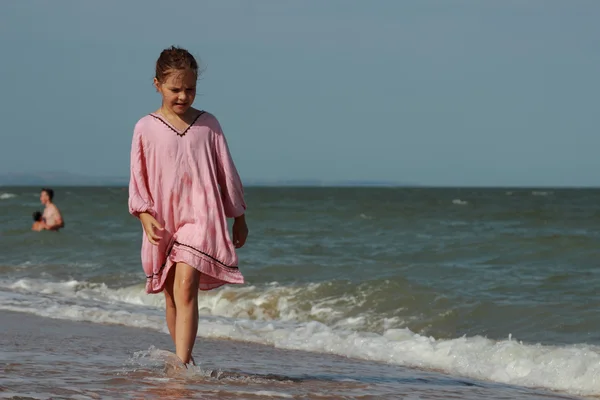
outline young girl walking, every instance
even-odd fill
[[[146,275],[146,293],[164,293],[166,302],[166,321],[176,349],[176,354],[184,364],[193,363],[192,353],[198,329],[198,290],[211,290],[227,283],[240,284],[245,281],[237,266],[238,260],[235,249],[244,246],[248,232],[245,217],[246,206],[243,194],[243,187],[219,122],[210,113],[193,108],[198,74],[198,63],[186,49],[172,47],[161,52],[156,64],[155,87],[162,97],[162,105],[158,110],[143,117],[135,125],[131,150],[131,164],[129,190],[129,212],[140,219],[144,232],[141,253],[142,265]],[[234,218],[231,237],[228,229],[227,218]]]

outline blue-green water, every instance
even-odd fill
[[[200,294],[201,325],[198,336],[243,340],[286,348],[312,351],[436,370],[479,379],[561,390],[577,394],[600,394],[600,322],[598,288],[600,279],[598,243],[600,239],[600,190],[508,189],[312,188],[250,188],[246,189],[250,235],[246,246],[239,250],[240,267],[248,283]],[[66,226],[61,232],[31,232],[31,213],[40,208],[38,188],[0,188],[0,309],[31,313],[46,317],[136,326],[164,331],[162,295],[144,295],[143,286],[145,279],[140,263],[141,226],[128,212],[126,188],[57,188],[55,201],[64,215]]]

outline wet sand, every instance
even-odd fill
[[[224,340],[198,339],[194,353],[198,367],[177,373],[165,367],[165,359],[160,350],[174,351],[169,335],[159,332],[114,325],[104,325],[44,318],[26,314],[0,311],[0,398],[63,399],[181,399],[195,398],[206,399],[251,399],[274,398],[319,399],[578,399],[567,395],[459,378],[433,372],[322,354],[277,349],[267,346]]]

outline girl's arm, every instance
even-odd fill
[[[153,201],[148,188],[148,183],[146,165],[146,161],[144,154],[142,139],[140,130],[136,127],[133,137],[130,158],[130,170],[129,193],[128,205],[130,214],[134,215],[135,217],[139,218],[141,213],[148,213],[156,218]]]
[[[218,183],[221,189],[221,194],[224,206],[226,218],[238,218],[244,215],[246,208],[244,197],[243,185],[230,153],[226,139],[221,130],[215,131],[216,141],[217,169],[217,177]]]

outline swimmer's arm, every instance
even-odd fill
[[[55,225],[53,226],[58,227],[63,227],[64,225],[64,220],[63,222],[62,216],[59,210],[57,208],[56,212]]]
[[[63,227],[64,225],[62,219],[57,219],[55,223],[56,224],[50,225],[45,224],[44,229],[51,230],[58,230],[58,229]]]

